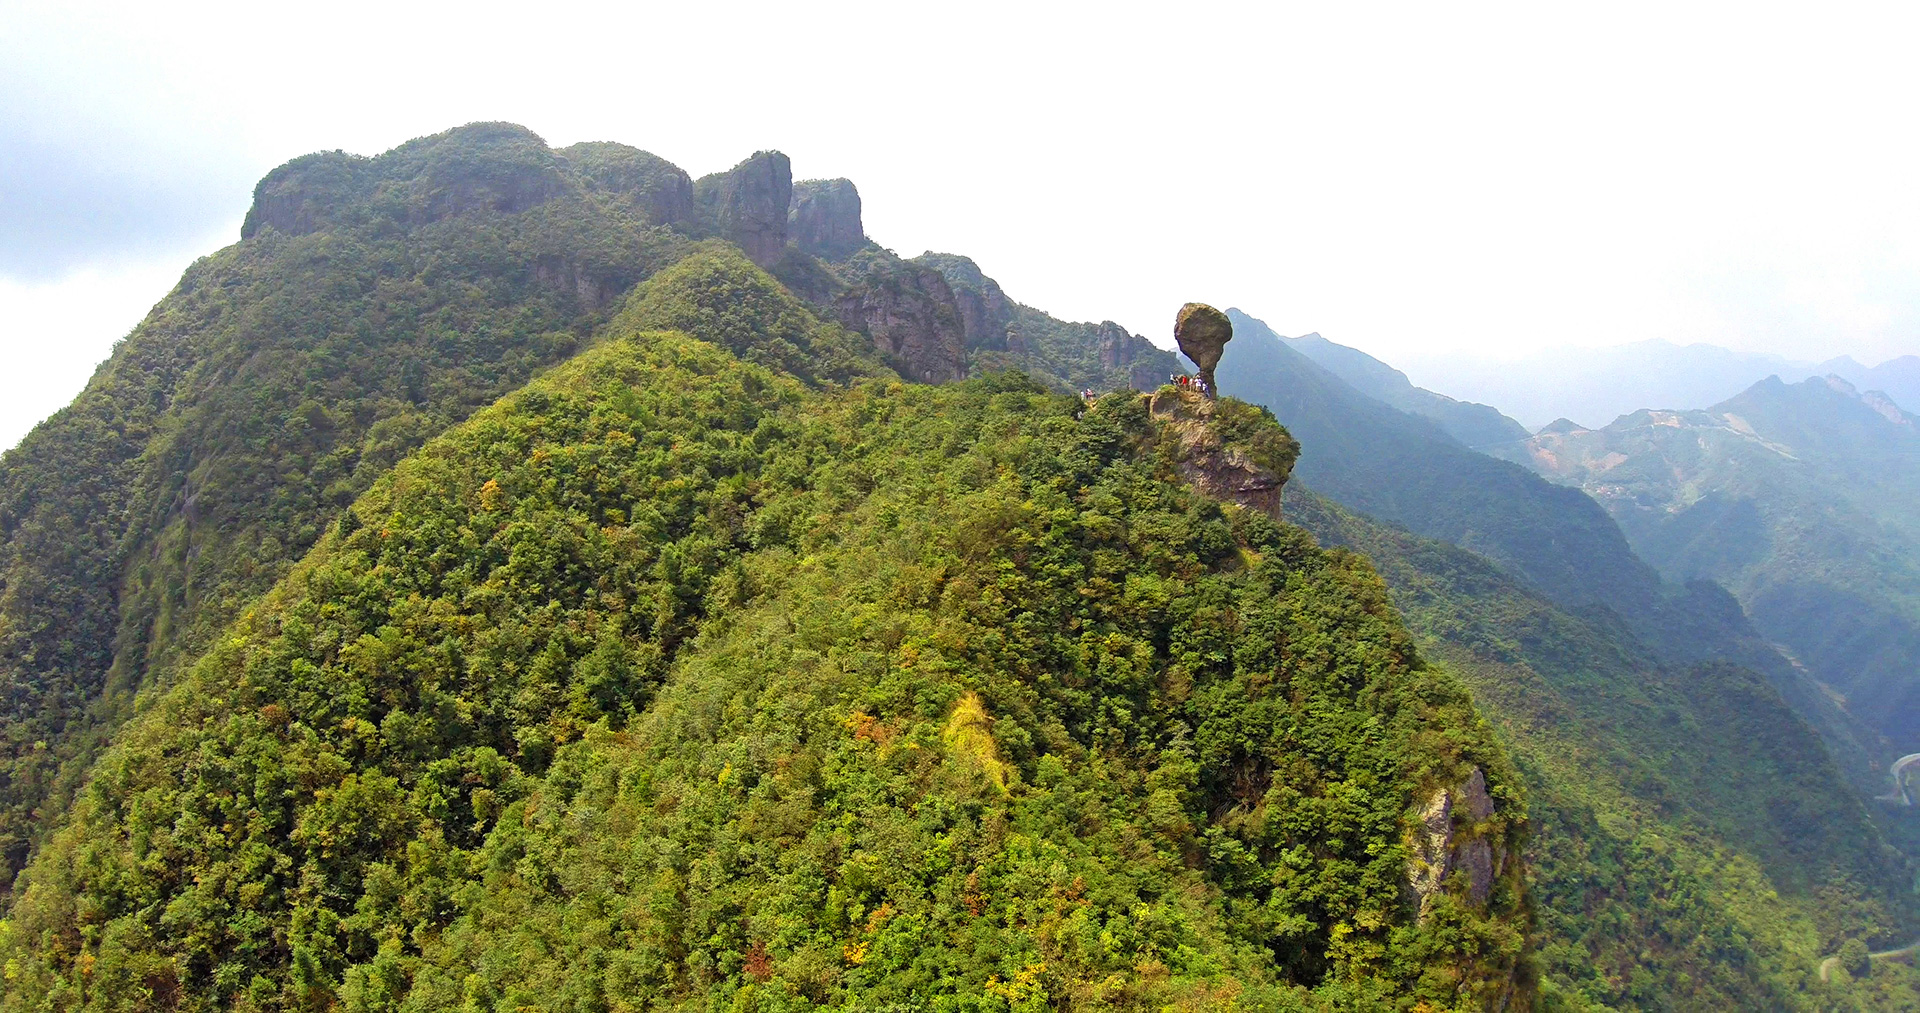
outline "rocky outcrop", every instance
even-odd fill
[[[966,376],[966,352],[961,322],[952,291],[937,270],[903,262],[893,268],[867,276],[863,283],[834,300],[835,313],[843,325],[871,336],[877,348],[887,355],[904,377],[921,382],[946,383]]]
[[[831,261],[842,260],[867,244],[867,239],[863,231],[861,198],[851,180],[843,179],[805,180],[793,184],[791,205],[788,216],[788,235],[803,252]]]
[[[1504,870],[1509,859],[1504,849],[1496,846],[1487,824],[1496,811],[1482,770],[1476,765],[1462,785],[1436,790],[1422,811],[1419,823],[1413,828],[1408,880],[1424,918],[1433,900],[1455,872],[1465,873],[1465,898],[1477,906],[1487,903],[1494,883]]]
[[[370,202],[405,225],[417,226],[480,210],[517,214],[565,193],[570,185],[561,162],[538,135],[518,125],[499,123],[474,123],[405,144],[373,160],[336,152],[317,153],[296,159],[270,172],[255,189],[255,201],[242,226],[243,240],[268,227],[292,236],[317,231],[333,223],[333,215],[371,214]]]
[[[961,320],[967,350],[1024,351],[1013,347],[1017,339],[1009,330],[1014,318],[1014,305],[995,281],[985,275],[971,259],[963,256],[928,252],[915,259],[911,263],[932,268],[940,272],[951,288]]]
[[[694,197],[699,211],[718,235],[736,244],[759,266],[768,267],[780,258],[786,246],[788,218],[793,189],[789,158],[780,152],[760,151],[728,171],[703,177],[694,183]]]
[[[610,142],[584,142],[561,149],[558,153],[579,176],[587,188],[633,208],[651,225],[686,226],[695,220],[694,184],[689,174],[664,158],[627,145]]]
[[[599,278],[573,261],[556,256],[548,256],[535,261],[534,280],[547,287],[575,295],[587,309],[597,310],[605,308],[617,292],[624,292],[631,284],[629,280]]]
[[[1101,368],[1109,373],[1123,369],[1127,371],[1130,386],[1138,390],[1152,390],[1165,382],[1166,378],[1161,368],[1164,363],[1164,355],[1147,338],[1132,334],[1113,321],[1106,321],[1097,326],[1096,339]]]
[[[362,178],[366,171],[366,160],[338,151],[313,154],[294,159],[268,173],[255,187],[253,203],[244,220],[241,233],[243,239],[250,238],[268,226],[286,235],[305,235],[328,225],[330,212],[347,205],[369,181]]]
[[[1222,410],[1258,412],[1262,410],[1236,402],[1224,403],[1205,398],[1192,389],[1164,385],[1150,397],[1149,411],[1179,443],[1176,467],[1182,480],[1205,495],[1265,513],[1276,520],[1281,519],[1283,490],[1298,452],[1298,444],[1277,424],[1256,436],[1254,443],[1228,442],[1216,423]]]
[[[1211,306],[1199,303],[1188,303],[1183,305],[1177,315],[1175,327],[1175,339],[1182,353],[1196,365],[1209,393],[1217,391],[1214,373],[1226,345],[1232,339],[1232,324],[1226,314]]]

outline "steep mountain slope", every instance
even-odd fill
[[[1467,683],[1523,775],[1533,828],[1528,848],[1548,1003],[1626,1009],[1827,1009],[1838,996],[1814,974],[1818,959],[1852,936],[1905,941],[1914,919],[1902,861],[1885,848],[1856,795],[1834,788],[1841,779],[1820,742],[1761,678],[1732,665],[1669,666],[1617,631],[1576,618],[1472,553],[1361,517],[1310,491],[1290,488],[1288,515],[1322,542],[1363,552],[1380,571],[1425,650]]]
[[[1218,374],[1225,391],[1267,404],[1303,443],[1296,475],[1345,508],[1298,496],[1288,512],[1329,543],[1352,545],[1378,562],[1413,625],[1476,691],[1519,761],[1533,797],[1546,800],[1536,853],[1549,979],[1611,1004],[1658,1007],[1662,997],[1702,989],[1704,1009],[1810,1003],[1809,961],[1852,932],[1879,932],[1891,940],[1912,916],[1900,860],[1889,853],[1847,781],[1796,714],[1811,715],[1863,785],[1873,773],[1856,725],[1753,633],[1733,599],[1713,586],[1664,587],[1597,503],[1459,445],[1430,420],[1402,414],[1364,396],[1295,351],[1253,318],[1234,313],[1235,333]],[[1695,923],[1709,939],[1740,932],[1760,949],[1742,956],[1681,942],[1669,928]],[[1418,533],[1396,532],[1348,512],[1365,511]],[[1771,893],[1785,899],[1783,908],[1752,907],[1753,898]],[[1672,877],[1691,883],[1689,901],[1668,894]],[[1610,906],[1622,920],[1597,919]]]
[[[372,160],[331,152],[295,160],[262,180],[241,243],[194,264],[177,287],[119,347],[78,399],[0,459],[0,772],[0,824],[9,876],[26,851],[30,813],[47,801],[63,762],[75,773],[148,677],[172,671],[315,540],[322,526],[410,448],[573,352],[618,292],[680,254],[685,241],[652,218],[656,184],[670,191],[684,183],[684,173],[614,179],[606,167],[657,160],[633,149],[602,145],[574,166],[520,127],[480,124],[412,142]]]
[[[1235,336],[1219,369],[1223,391],[1269,407],[1304,443],[1299,473],[1312,487],[1354,510],[1483,555],[1528,583],[1551,601],[1626,640],[1639,640],[1664,660],[1678,664],[1724,660],[1765,674],[1796,711],[1816,727],[1856,786],[1876,792],[1884,747],[1753,629],[1732,597],[1712,584],[1664,585],[1654,569],[1635,555],[1617,524],[1593,499],[1574,489],[1558,487],[1523,467],[1464,448],[1431,421],[1398,412],[1358,392],[1292,349],[1259,320],[1234,312]]]
[[[708,249],[651,279],[597,346],[434,441],[359,498],[301,563],[118,736],[65,827],[31,865],[6,930],[6,1008],[313,1008],[794,1009],[1481,1009],[1528,1003],[1519,845],[1525,818],[1504,760],[1458,685],[1422,663],[1367,565],[1247,507],[1199,496],[1188,483],[1251,469],[1281,482],[1297,447],[1267,414],[1240,404],[1114,393],[1091,406],[1015,377],[937,388],[877,378],[812,384],[654,326],[660,318],[696,321],[723,345],[831,344],[835,333],[735,252]]]
[[[798,180],[773,151],[701,181],[637,149],[596,143],[553,152],[522,129],[477,124],[367,159],[310,155],[264,180],[243,242],[199,264],[68,411],[1,463],[9,774],[16,855],[52,827],[1,928],[8,1004],[394,1008],[608,1008],[637,993],[661,1008],[887,1008],[1139,1008],[1466,1008],[1528,996],[1527,904],[1542,905],[1543,956],[1560,988],[1629,1007],[1791,1005],[1807,998],[1804,965],[1841,935],[1878,936],[1904,919],[1873,838],[1767,690],[1734,670],[1689,670],[1634,644],[1609,596],[1654,603],[1629,617],[1712,656],[1738,653],[1720,599],[1661,591],[1570,494],[1467,452],[1431,423],[1375,406],[1296,355],[1307,470],[1381,510],[1483,546],[1518,574],[1300,496],[1293,508],[1323,539],[1375,555],[1418,630],[1488,701],[1545,800],[1540,892],[1522,897],[1519,782],[1451,679],[1424,666],[1365,564],[1204,496],[1247,453],[1279,472],[1292,451],[1257,413],[1043,393],[1162,382],[1174,359],[1116,326],[1066,323],[1012,302],[964,257],[898,258],[865,239],[851,182]],[[1032,374],[932,388],[900,382],[1011,366]],[[1428,460],[1487,490],[1406,483]],[[460,419],[587,347],[469,423]],[[59,800],[92,771],[70,819]]]
[[[1612,513],[1642,554],[1676,579],[1712,579],[1733,590],[1757,625],[1848,698],[1849,709],[1890,738],[1905,753],[1920,738],[1920,551],[1920,430],[1914,418],[1874,391],[1862,394],[1837,377],[1788,385],[1773,377],[1704,412],[1636,411],[1605,429],[1545,433],[1508,452],[1552,478],[1587,490]]]
[[[1283,338],[1288,345],[1362,393],[1406,413],[1430,418],[1458,442],[1471,447],[1524,440],[1532,433],[1491,406],[1460,401],[1413,385],[1404,373],[1359,350],[1327,340],[1316,332],[1304,336]]]
[[[297,158],[261,180],[239,243],[200,261],[120,346],[77,400],[0,459],[0,881],[9,880],[30,849],[36,810],[54,814],[142,686],[164,681],[248,601],[278,579],[344,505],[411,448],[575,351],[633,284],[692,253],[703,236],[725,239],[753,252],[845,323],[805,341],[716,334],[754,362],[810,379],[897,368],[915,378],[955,379],[967,369],[959,304],[935,270],[911,267],[863,238],[857,192],[843,180],[792,184],[785,156],[767,151],[698,181],[660,157],[619,144],[589,143],[553,152],[535,134],[508,124],[471,124],[367,159],[334,151]],[[1103,368],[1098,343],[1074,345],[1091,326],[1063,324],[1021,307],[1022,316],[1065,336],[1008,354],[1065,389],[1124,387],[1127,370]],[[1125,348],[1170,366],[1171,358],[1134,338]],[[692,329],[707,322],[674,319],[660,325]]]
[[[1808,369],[1791,371],[1782,375],[1795,380],[1836,375],[1862,390],[1879,390],[1901,405],[1920,409],[1920,356],[1903,355],[1871,367],[1864,366],[1849,356],[1844,356],[1815,365]]]

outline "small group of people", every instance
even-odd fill
[[[1212,395],[1204,380],[1199,377],[1186,374],[1174,374],[1170,376],[1169,382],[1177,386],[1191,389],[1203,395]]]
[[[1090,403],[1096,400],[1098,396],[1090,387],[1081,391],[1081,396],[1083,400]]]

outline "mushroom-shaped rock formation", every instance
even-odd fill
[[[1215,396],[1217,389],[1214,374],[1226,344],[1232,337],[1232,325],[1226,314],[1208,304],[1188,303],[1181,307],[1176,319],[1175,336],[1180,351],[1197,366],[1208,396]]]

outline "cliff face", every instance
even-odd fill
[[[850,180],[842,179],[806,180],[793,184],[791,207],[788,214],[788,233],[801,251],[831,261],[841,260],[868,244],[863,228],[861,199],[855,186]]]
[[[1204,397],[1191,389],[1163,386],[1150,397],[1150,414],[1172,432],[1179,442],[1178,474],[1187,484],[1209,496],[1262,512],[1277,520],[1281,518],[1283,490],[1300,447],[1284,430],[1264,434],[1254,442],[1238,442],[1223,434],[1237,428],[1227,416],[1242,412],[1260,414],[1262,410],[1240,403],[1223,404]]]
[[[865,282],[835,299],[834,310],[843,325],[867,334],[908,379],[931,383],[947,383],[966,376],[966,352],[961,321],[951,289],[937,270],[905,263],[868,276]]]
[[[997,351],[1011,350],[1009,328],[1015,318],[1015,304],[1009,299],[996,281],[986,276],[970,258],[948,254],[927,253],[915,259],[915,263],[926,265],[940,271],[952,289],[961,319],[967,348]]]
[[[727,172],[705,176],[694,183],[694,198],[700,212],[720,236],[739,245],[756,264],[766,268],[779,259],[786,245],[789,214],[793,192],[789,157],[779,152],[765,151],[756,153]]]
[[[1485,776],[1480,768],[1474,766],[1463,784],[1433,793],[1412,835],[1413,859],[1409,862],[1408,878],[1424,918],[1449,877],[1457,871],[1465,874],[1465,895],[1474,905],[1486,904],[1496,878],[1508,870],[1509,854],[1486,833],[1488,820],[1495,814],[1495,804],[1488,792]]]
[[[1162,369],[1166,362],[1166,353],[1141,336],[1132,334],[1114,321],[1106,321],[1097,326],[1096,338],[1101,367],[1107,372],[1126,369],[1131,387],[1141,390],[1151,390],[1166,382],[1167,378]]]

